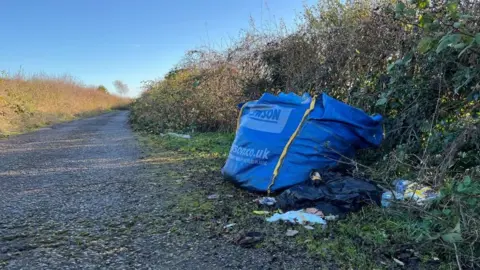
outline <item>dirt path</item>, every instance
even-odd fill
[[[172,179],[186,169],[185,158],[166,152],[162,156],[150,159],[144,155],[127,123],[128,112],[121,111],[58,125],[35,132],[0,141],[0,268],[11,269],[62,269],[71,268],[94,269],[102,268],[121,269],[221,269],[229,268],[248,269],[309,268],[292,258],[279,260],[279,255],[260,249],[246,249],[227,242],[224,238],[200,233],[195,229],[189,229],[189,219],[174,220],[182,214],[170,215],[176,206],[174,198],[181,193],[185,195],[188,189],[179,188]]]

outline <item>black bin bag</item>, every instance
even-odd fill
[[[357,211],[362,207],[368,204],[373,204],[380,205],[381,201],[381,196],[383,192],[378,186],[368,180],[356,178],[339,173],[333,172],[319,172],[320,179],[314,181],[310,180],[306,182],[290,188],[282,192],[277,198],[277,206],[285,211],[297,210],[305,208],[314,207],[321,211],[326,215],[338,215],[343,216],[347,213]]]

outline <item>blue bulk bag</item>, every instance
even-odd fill
[[[299,96],[293,93],[274,95],[266,93],[258,100],[245,103],[241,109],[237,125],[237,132],[227,160],[222,170],[222,174],[229,180],[243,188],[253,191],[277,191],[305,181],[312,169],[322,169],[336,166],[342,156],[352,158],[358,149],[380,145],[383,138],[382,119],[380,115],[369,116],[364,112],[324,94],[316,98],[306,94]]]

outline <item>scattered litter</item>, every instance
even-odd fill
[[[276,199],[272,197],[263,197],[259,199],[254,200],[258,203],[258,204],[270,206],[272,206],[276,204]]]
[[[286,233],[286,237],[287,236],[291,237],[297,235],[299,232],[296,230],[292,230],[288,229]]]
[[[256,244],[262,241],[263,241],[264,237],[262,233],[258,232],[249,232],[244,235],[245,236],[239,237],[241,238],[237,240],[237,244],[245,248],[252,247]]]
[[[326,224],[326,221],[317,215],[312,214],[304,212],[305,211],[288,211],[290,212],[282,213],[283,214],[277,213],[270,217],[265,220],[268,222],[275,222],[280,220],[287,221],[294,224],[309,224],[307,223],[313,224],[317,223],[322,224]]]
[[[395,258],[392,259],[398,264],[402,266],[406,265],[401,261]]]
[[[322,179],[320,174],[319,172],[314,170],[314,172],[313,170],[310,174],[310,180],[313,181],[321,180]]]
[[[269,211],[256,210],[252,212],[255,214],[258,215],[266,215],[270,213]]]
[[[314,227],[309,225],[305,225],[304,228],[308,230],[314,230]]]
[[[168,132],[167,135],[180,138],[187,139],[191,139],[191,136],[186,134],[180,134],[172,132]]]
[[[409,181],[408,180],[398,179],[393,182],[394,187],[395,187],[394,191],[387,191],[382,194],[382,201],[381,203],[383,207],[389,207],[392,200],[411,200],[415,201],[418,205],[422,205],[426,202],[433,200],[439,196],[437,192],[430,187]]]
[[[293,210],[297,209],[310,208],[314,207],[317,211],[321,211],[325,215],[339,215],[343,217],[346,213],[357,211],[361,209],[364,205],[371,204],[376,204],[380,206],[382,191],[377,185],[366,180],[338,173],[337,172],[318,172],[322,180],[319,184],[312,181],[308,181],[302,184],[297,185],[286,190],[276,197],[277,201],[277,206],[283,210]]]
[[[217,194],[210,194],[212,195],[208,195],[207,198],[211,200],[218,199],[219,197],[219,195]]]
[[[408,200],[409,199],[414,200],[417,204],[422,205],[426,202],[430,201],[437,198],[438,197],[438,193],[434,191],[431,187],[424,186],[416,183],[409,183],[405,191],[404,198]]]
[[[324,213],[321,211],[315,208],[307,208],[306,207],[305,212],[312,214],[317,215],[323,218],[324,217],[325,217]]]
[[[400,194],[404,194],[408,186],[411,182],[407,180],[402,179],[398,179],[392,182],[395,187],[395,192],[399,193]]]
[[[404,195],[399,193],[390,191],[387,191],[382,194],[381,203],[382,207],[389,207],[392,201],[395,200],[403,200],[404,196]]]
[[[226,225],[222,228],[226,229],[230,228],[236,225],[236,223],[232,223],[227,225]]]
[[[324,217],[325,220],[330,221],[334,221],[338,219],[340,217],[337,215],[328,215]]]
[[[382,116],[378,115],[370,116],[359,109],[348,105],[323,93],[317,97],[313,97],[306,93],[300,96],[293,93],[274,95],[266,92],[257,100],[247,102],[242,105],[238,121],[238,127],[235,139],[222,172],[226,179],[245,189],[262,192],[269,191],[278,191],[301,183],[308,179],[312,169],[324,169],[334,167],[340,164],[343,157],[352,158],[357,150],[380,145],[383,139]],[[320,179],[316,182],[322,183],[324,179],[322,174]]]

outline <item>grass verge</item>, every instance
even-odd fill
[[[398,204],[390,208],[368,207],[359,212],[350,214],[346,219],[329,223],[327,227],[315,226],[315,230],[308,230],[301,226],[277,223],[267,223],[264,218],[270,215],[254,215],[253,210],[275,211],[255,204],[253,200],[262,195],[250,193],[237,188],[228,182],[224,181],[219,172],[227,155],[233,138],[233,134],[206,133],[208,134],[194,134],[190,140],[167,136],[141,135],[143,144],[148,149],[151,158],[167,150],[184,157],[181,171],[169,171],[169,177],[182,191],[174,197],[175,213],[180,217],[189,219],[187,229],[199,233],[220,236],[235,245],[242,235],[250,231],[261,232],[265,237],[264,241],[256,246],[274,252],[283,252],[297,256],[308,256],[320,260],[324,266],[344,268],[371,269],[404,267],[434,269],[449,269],[457,267],[457,256],[466,256],[463,261],[469,261],[473,267],[478,263],[478,242],[465,239],[461,242],[451,241],[445,237],[445,228],[449,228],[454,237],[460,237],[455,232],[456,220],[446,207],[445,200],[451,200],[450,196],[444,197],[429,208],[415,207],[405,204]],[[288,228],[300,231],[295,237],[289,237],[284,234]],[[441,194],[447,194],[458,188],[445,187]],[[218,195],[218,199],[207,199],[212,194]],[[462,224],[462,230],[472,228]],[[224,227],[229,224],[236,224],[228,229]],[[462,232],[460,236],[469,234]],[[464,250],[458,251],[459,246]]]

